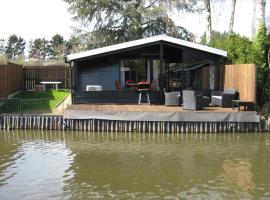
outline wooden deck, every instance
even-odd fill
[[[86,110],[107,111],[119,111],[140,112],[239,112],[237,111],[239,110],[230,108],[212,107],[206,107],[202,110],[193,111],[191,110],[183,110],[183,106],[174,106],[154,105],[146,105],[126,104],[73,104],[67,109],[72,110]],[[242,107],[240,112],[244,111]]]

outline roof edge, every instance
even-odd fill
[[[221,56],[226,57],[227,57],[227,52],[219,49],[214,48],[204,45],[176,38],[171,37],[166,35],[156,35],[158,36],[154,36],[136,40],[131,41],[112,45],[107,46],[90,50],[72,54],[68,55],[67,56],[67,60],[70,61],[78,60],[82,58],[89,57],[93,56],[110,52],[113,52],[118,50],[125,49],[133,47],[142,45],[156,42],[161,41],[167,42],[187,47],[203,51]]]

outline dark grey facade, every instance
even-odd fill
[[[100,85],[102,86],[104,91],[115,91],[115,80],[119,80],[119,62],[99,62],[101,63],[96,62],[90,63],[92,62],[85,62],[87,63],[81,65],[78,69],[77,76],[78,74],[77,90],[80,91],[85,91],[87,85]]]
[[[151,103],[162,104],[164,101],[164,90],[181,90],[191,87],[193,82],[197,83],[196,88],[201,89],[203,80],[207,85],[205,89],[213,90],[220,88],[220,68],[223,57],[215,54],[184,46],[178,45],[165,41],[161,41],[132,47],[108,52],[87,57],[87,56],[72,60],[72,91],[73,103],[136,103],[138,98],[138,92],[127,90],[125,86],[127,80],[132,79],[138,82],[143,80],[150,82],[155,81],[157,85],[155,90],[150,91]],[[86,90],[86,85],[98,85],[102,86],[102,91],[91,92]],[[206,66],[210,67],[207,77],[202,78],[203,73],[201,68]],[[117,80],[121,87],[121,92],[116,86]],[[190,71],[188,68],[197,70]],[[205,63],[198,65],[195,63]],[[196,65],[201,67],[197,69]],[[206,82],[204,79],[210,79]]]

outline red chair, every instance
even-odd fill
[[[120,80],[116,80],[115,82],[116,90],[118,91],[122,91],[121,85],[119,81]]]
[[[128,84],[132,83],[136,83],[132,80],[131,79],[127,80],[126,80],[125,84],[126,84],[127,87],[128,85]]]
[[[150,90],[152,91],[156,91],[157,89],[157,81],[156,80],[152,80],[150,86]]]
[[[138,87],[138,84],[136,83],[132,80],[127,80],[126,83],[126,88],[132,91],[137,91]]]

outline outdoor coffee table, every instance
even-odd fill
[[[240,107],[243,106],[244,106],[244,110],[246,111],[246,110],[254,108],[254,103],[250,101],[242,100],[232,100],[232,108],[234,111],[234,107],[238,107],[238,111],[240,111]]]

